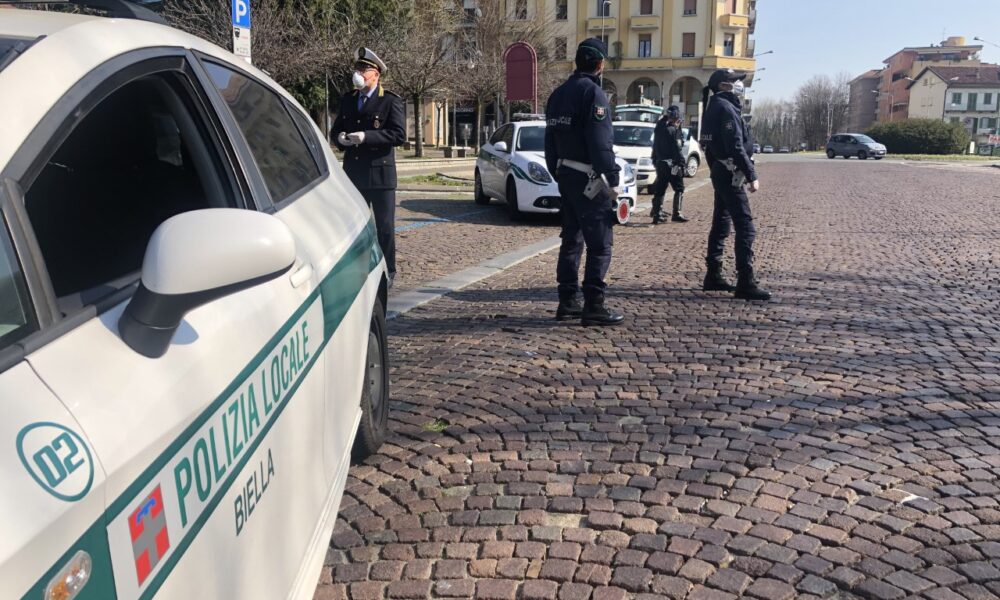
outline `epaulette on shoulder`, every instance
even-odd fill
[[[403,98],[398,94],[389,90],[385,90],[385,94],[391,96],[401,99]]]

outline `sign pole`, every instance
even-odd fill
[[[249,0],[232,0],[231,8],[233,29],[233,53],[238,56],[244,58],[247,62],[252,64],[251,55],[251,28],[250,7]]]

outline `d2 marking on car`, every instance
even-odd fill
[[[128,522],[135,562],[137,576],[139,585],[143,583],[152,570],[165,554],[170,547],[167,523],[163,507],[161,488],[158,485],[130,516]]]

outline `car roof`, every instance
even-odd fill
[[[44,116],[76,82],[102,64],[127,52],[144,48],[176,47],[197,50],[208,55],[239,66],[277,90],[281,89],[267,74],[212,43],[174,28],[139,20],[78,15],[58,12],[21,9],[0,9],[0,37],[14,37],[38,40],[0,73],[0,86],[6,93],[0,95],[0,148],[0,170],[5,165],[27,136]],[[287,99],[295,101],[287,92],[282,92]]]

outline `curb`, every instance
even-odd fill
[[[510,252],[498,256],[423,285],[415,289],[405,291],[395,296],[389,295],[386,320],[394,319],[420,306],[490,277],[529,259],[557,248],[562,241],[558,236],[552,236]]]

